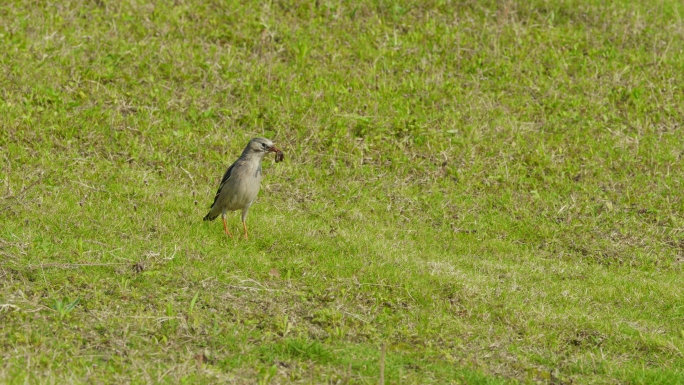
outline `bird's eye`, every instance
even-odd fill
[[[262,147],[265,148],[267,148],[267,144],[266,143],[262,143]]]

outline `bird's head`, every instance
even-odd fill
[[[253,152],[275,152],[279,151],[271,140],[264,138],[255,138],[250,141],[248,145],[248,149]]]
[[[270,152],[280,153],[281,152],[274,144],[271,140],[264,138],[253,138],[249,143],[244,151],[245,153],[258,154],[262,156]]]

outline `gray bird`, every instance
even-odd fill
[[[266,154],[270,152],[276,152],[276,163],[283,160],[283,152],[276,148],[271,140],[263,138],[254,138],[248,144],[238,159],[228,168],[223,177],[209,212],[202,220],[211,221],[217,218],[221,214],[225,233],[232,238],[231,234],[226,224],[226,211],[242,210],[242,221],[245,239],[249,239],[246,223],[246,219],[249,208],[256,198],[260,189],[260,184],[262,177],[262,170],[261,163]]]

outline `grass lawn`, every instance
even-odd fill
[[[386,384],[684,384],[684,166],[684,6],[678,1],[533,0],[529,1],[371,0],[262,1],[8,0],[0,5],[0,383],[285,383],[377,384],[382,375]],[[268,137],[285,151],[285,162],[264,161],[262,190],[249,215],[250,241],[225,237],[220,221],[202,222],[224,171],[254,136]],[[240,235],[239,213],[229,215],[230,230]]]

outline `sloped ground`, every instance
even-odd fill
[[[386,383],[467,383],[640,384],[684,382],[682,280],[684,253],[682,186],[683,12],[675,0],[641,5],[628,2],[570,1],[386,2],[382,1],[160,2],[98,1],[12,2],[0,5],[0,274],[0,383],[378,383],[383,345]],[[202,221],[223,172],[253,136],[268,136],[285,149],[286,162],[265,161],[263,190],[248,219],[251,240],[227,240],[219,223]],[[229,223],[239,232],[238,214]]]

